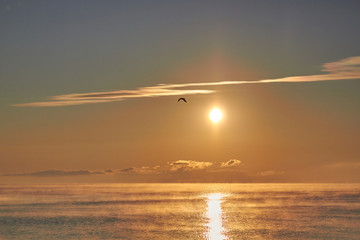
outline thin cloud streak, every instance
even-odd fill
[[[69,94],[54,96],[49,98],[50,101],[15,104],[12,106],[29,107],[43,107],[64,106],[94,103],[110,102],[123,100],[131,98],[154,97],[187,95],[202,94],[211,94],[216,92],[216,90],[210,89],[186,89],[184,88],[201,87],[209,87],[227,85],[256,84],[266,83],[299,82],[311,82],[337,80],[341,80],[360,79],[360,56],[351,57],[334,62],[324,64],[322,71],[327,73],[323,74],[302,76],[293,76],[275,79],[266,79],[255,81],[231,81],[209,82],[186,83],[182,84],[160,84],[155,86],[143,87],[133,90],[123,90],[99,92]]]
[[[113,171],[109,169],[108,170],[102,171],[79,170],[68,171],[66,170],[51,170],[41,171],[26,173],[21,173],[5,174],[2,176],[35,176],[39,177],[64,176],[70,176],[89,175],[96,175],[100,174],[101,175],[105,174],[109,174],[113,173]]]
[[[256,173],[255,175],[258,176],[266,177],[267,176],[282,175],[286,172],[282,171],[279,171],[269,170],[268,171],[264,171]]]
[[[325,166],[325,167],[330,168],[345,168],[347,167],[352,168],[356,168],[360,167],[360,162],[335,162],[337,163],[333,163],[326,165]]]
[[[78,101],[61,101],[43,102],[37,102],[18,104],[14,104],[11,106],[30,107],[46,107],[65,106],[79,105],[93,103],[97,103],[112,102],[116,100],[80,100]],[[120,99],[116,101],[120,101],[122,99]]]

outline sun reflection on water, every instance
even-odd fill
[[[207,205],[208,203],[207,214],[208,219],[207,226],[208,230],[206,238],[210,240],[223,240],[227,239],[224,233],[226,229],[223,226],[222,220],[223,218],[223,212],[221,207],[222,199],[222,198],[226,196],[226,195],[219,193],[214,193],[207,196],[208,200]]]

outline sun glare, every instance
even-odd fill
[[[222,114],[221,110],[217,108],[214,108],[210,111],[209,116],[210,120],[214,123],[219,123],[217,122],[221,121],[223,115]]]
[[[224,218],[223,213],[221,205],[223,196],[224,197],[226,197],[226,195],[219,193],[214,193],[207,196],[208,200],[208,206],[207,213],[208,221],[207,228],[208,226],[207,238],[205,239],[212,240],[223,240],[227,239],[225,235],[226,229],[224,228],[222,219]]]

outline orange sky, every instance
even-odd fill
[[[358,182],[360,166],[360,101],[359,97],[360,61],[358,25],[359,15],[352,12],[354,7],[323,4],[321,13],[304,2],[301,8],[311,10],[305,20],[298,9],[284,3],[286,11],[294,13],[287,16],[287,21],[281,21],[279,8],[269,8],[265,11],[252,4],[225,3],[218,8],[220,3],[196,4],[189,10],[179,3],[160,6],[133,3],[128,6],[113,5],[81,6],[77,4],[59,3],[57,7],[67,13],[68,18],[54,10],[47,2],[40,8],[30,4],[6,11],[0,18],[6,37],[0,46],[3,52],[1,72],[0,179],[1,183],[32,182],[44,183],[49,182]],[[222,110],[224,118],[217,124],[212,123],[207,115],[214,106]],[[116,9],[123,11],[123,6],[133,14],[117,14]],[[343,10],[342,16],[334,17],[331,12]],[[351,37],[354,41],[337,37],[340,33]],[[185,97],[189,103],[177,102],[178,97]],[[333,20],[338,23],[331,30],[327,27]],[[310,32],[314,38],[304,38]],[[94,11],[98,14],[96,19],[92,18]],[[322,35],[317,35],[320,30],[324,31]]]

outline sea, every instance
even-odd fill
[[[173,184],[124,184],[64,184],[42,185],[0,185],[0,239],[143,239],[157,239],[161,240],[172,239],[290,239],[360,239],[360,184],[259,184],[255,183],[237,184],[189,184],[185,183]]]

